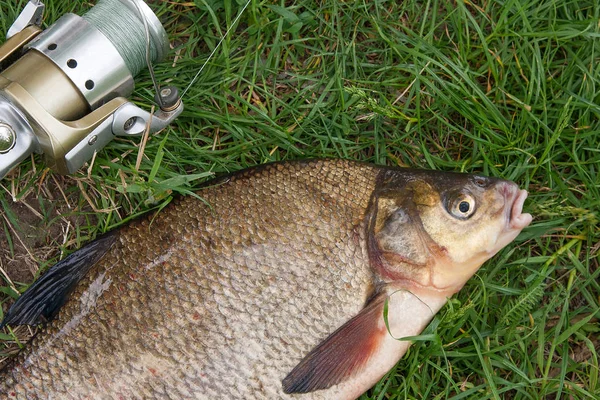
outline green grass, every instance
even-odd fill
[[[34,166],[28,161],[0,184],[0,268],[10,276],[0,287],[4,307],[42,269],[100,233],[113,228],[148,209],[165,205],[174,193],[188,194],[209,175],[271,161],[317,157],[341,157],[383,164],[483,173],[516,181],[531,192],[525,209],[536,218],[517,240],[490,261],[439,314],[395,369],[360,399],[511,399],[600,398],[598,354],[600,350],[599,216],[600,202],[600,4],[594,1],[553,0],[459,1],[366,1],[301,0],[284,2],[252,1],[240,21],[183,99],[187,108],[171,127],[149,139],[140,168],[136,170],[137,140],[114,140],[95,160],[92,170],[83,169],[70,178],[48,172],[38,157]],[[157,79],[185,88],[243,5],[237,2],[212,0],[156,2],[151,4],[167,28],[174,47],[167,60],[156,68]],[[48,0],[47,24],[71,9],[82,13],[90,4]],[[153,96],[147,71],[139,77],[133,100],[148,110]],[[0,0],[0,33],[5,31],[24,2]],[[15,349],[13,334],[0,334],[8,349]]]

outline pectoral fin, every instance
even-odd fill
[[[372,301],[357,315],[338,329],[309,353],[282,381],[284,393],[305,393],[328,388],[344,381],[362,370],[378,346],[381,339],[386,330],[383,318],[384,302],[387,296],[383,293],[370,300]]]
[[[1,324],[0,329],[6,325],[37,325],[53,317],[64,303],[75,286],[87,273],[91,268],[110,248],[117,238],[117,233],[109,233],[84,246],[53,266],[42,276],[28,288],[25,292],[11,307]]]

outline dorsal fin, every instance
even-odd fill
[[[1,323],[0,328],[6,325],[37,325],[52,318],[66,301],[69,295],[76,285],[87,273],[91,268],[110,248],[118,236],[115,232],[110,232],[87,244],[53,266],[27,289],[12,306]]]
[[[344,381],[362,370],[378,347],[381,339],[386,332],[383,322],[383,312],[386,294],[380,293],[372,299],[369,303],[361,312],[339,328],[315,348],[283,379],[282,384],[285,393],[307,393],[328,388]]]

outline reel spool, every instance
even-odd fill
[[[125,99],[133,92],[135,75],[144,68],[162,59],[169,49],[167,34],[156,16],[142,0],[100,0],[97,5],[81,17],[73,14],[66,14],[44,31],[39,28],[44,7],[40,1],[30,1],[9,30],[7,36],[8,40],[0,47],[0,180],[20,162],[34,152],[43,153],[47,164],[61,174],[73,173],[116,136],[142,135],[149,123],[150,134],[163,129],[183,111],[183,105],[176,88],[168,86],[158,90],[156,98],[160,108],[153,115]]]

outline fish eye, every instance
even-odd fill
[[[469,194],[465,193],[459,193],[449,204],[448,210],[450,214],[457,218],[462,219],[466,219],[470,217],[474,214],[475,210],[475,201],[474,197]]]

